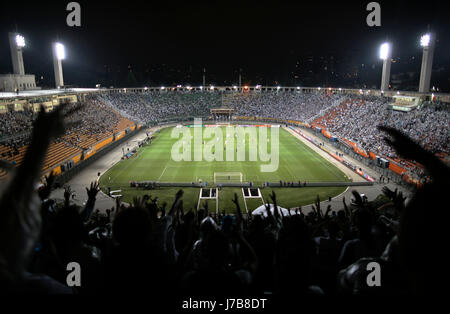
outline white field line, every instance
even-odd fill
[[[160,176],[158,177],[158,181],[159,181],[165,172],[167,168],[167,163],[163,170]]]
[[[312,143],[311,143],[300,135],[289,129],[287,131],[293,135],[302,142],[313,150],[322,157],[327,160],[338,168],[345,174],[355,182],[365,182],[365,180],[357,174],[352,171],[349,169],[344,165],[332,157],[326,152],[317,147]]]
[[[310,152],[312,151],[306,150],[305,150],[308,154],[312,156],[315,160],[317,160],[329,170],[337,179],[341,179],[339,171],[338,173],[336,167],[333,167],[334,164],[329,165],[331,164],[327,162],[326,162],[325,158],[321,158],[322,156],[323,155],[317,156],[318,152],[317,150],[313,149],[314,152],[317,152],[315,153]],[[299,136],[297,136],[297,138],[302,138]],[[299,134],[293,134],[294,136]],[[307,146],[311,148],[313,147]]]

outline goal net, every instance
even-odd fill
[[[243,180],[243,176],[241,172],[214,172],[214,183],[242,183]]]

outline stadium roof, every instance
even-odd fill
[[[13,92],[0,92],[0,98],[12,98],[27,97],[31,97],[48,96],[61,94],[74,93],[91,92],[98,91],[101,89],[93,88],[71,88],[69,89],[60,89],[38,90],[32,90],[22,91],[18,94]]]

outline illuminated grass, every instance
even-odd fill
[[[285,130],[280,129],[279,136],[279,166],[275,172],[260,172],[260,165],[269,163],[258,161],[181,161],[177,162],[171,159],[171,151],[174,144],[178,139],[171,138],[172,128],[161,130],[151,144],[141,149],[135,157],[118,163],[109,170],[101,177],[100,182],[103,188],[109,187],[114,190],[121,189],[124,196],[124,201],[130,202],[134,196],[140,196],[147,194],[158,196],[161,202],[167,201],[170,205],[178,188],[163,188],[156,190],[143,190],[129,187],[130,181],[190,182],[199,180],[206,181],[211,185],[213,181],[214,172],[242,172],[245,181],[252,181],[256,185],[261,185],[264,181],[276,182],[282,181],[333,182],[344,182],[349,180],[344,173]],[[336,195],[344,191],[346,187],[329,187],[325,188],[278,188],[274,189],[279,197],[280,206],[291,207],[313,203],[317,194],[323,199]],[[235,209],[230,201],[235,191],[241,196],[240,188],[224,188],[219,194],[219,208],[227,211]],[[195,188],[185,188],[184,202],[185,208],[191,208],[197,205],[199,189]],[[266,200],[271,188],[266,188],[261,191]],[[249,143],[246,139],[246,160],[249,160]],[[215,201],[210,201],[210,208],[215,210]],[[252,200],[251,204],[260,203]],[[223,129],[225,139],[226,129]],[[270,141],[270,128],[268,133]]]

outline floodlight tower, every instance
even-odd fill
[[[243,86],[242,85],[241,82],[242,84],[242,70],[240,67],[239,72],[239,87]]]
[[[13,69],[14,74],[19,75],[25,75],[23,59],[22,50],[23,47],[25,47],[25,40],[23,36],[17,33],[10,32],[9,35],[10,48],[12,61]]]
[[[424,93],[429,92],[430,88],[430,84],[432,69],[433,58],[434,54],[435,42],[435,38],[434,34],[428,33],[421,37],[420,43],[423,48],[423,55],[421,69],[419,87],[419,92]]]
[[[383,60],[383,64],[382,77],[380,90],[383,92],[387,90],[388,90],[389,86],[390,77],[391,61],[391,44],[389,43],[384,43],[380,46],[379,55],[380,59]]]
[[[202,83],[203,85],[201,86],[206,86],[206,70],[207,69],[203,68],[203,72]]]
[[[54,42],[56,43],[53,43],[53,60],[54,68],[55,80],[56,88],[58,88],[65,85],[64,84],[63,77],[62,62],[65,58],[65,49],[64,45],[58,42]]]

